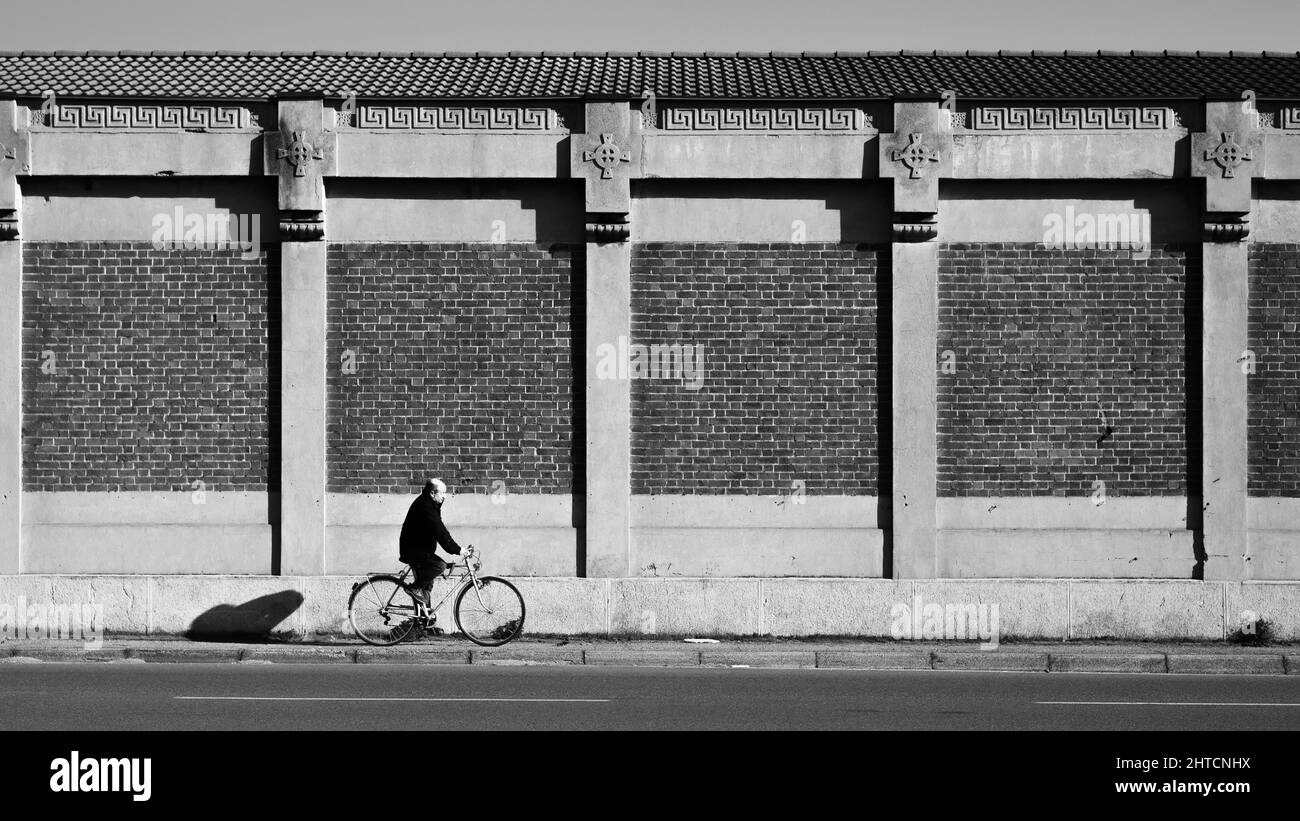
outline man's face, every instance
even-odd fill
[[[444,503],[448,495],[445,488],[435,485],[431,495],[436,502],[440,504]]]

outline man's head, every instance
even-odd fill
[[[440,504],[445,501],[447,494],[447,487],[440,479],[434,478],[426,480],[423,490],[423,492],[432,496],[434,500]]]

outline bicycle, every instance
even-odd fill
[[[450,564],[439,578],[451,579],[453,569],[460,568],[460,575],[443,598],[435,604],[425,605],[406,581],[413,573],[409,565],[398,575],[387,573],[368,574],[365,580],[354,583],[348,605],[349,622],[359,637],[368,644],[383,646],[393,645],[436,628],[434,613],[455,594],[453,613],[457,628],[471,641],[482,646],[500,646],[522,635],[525,616],[524,598],[510,581],[494,576],[478,576],[482,560],[473,545],[468,545],[462,562]]]

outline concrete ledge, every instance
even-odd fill
[[[993,651],[935,651],[933,659],[933,669],[1000,671],[1046,672],[1049,667],[1049,654],[1045,652],[1023,652],[1003,650]]]
[[[514,577],[527,605],[526,636],[583,636],[731,637],[736,636],[893,638],[901,613],[920,605],[986,613],[997,607],[999,641],[1068,640],[1221,641],[1241,627],[1241,614],[1247,610],[1271,622],[1275,641],[1300,641],[1300,582],[1129,580],[968,579],[912,580],[817,578],[629,578]],[[0,575],[0,614],[22,607],[91,613],[83,626],[114,636],[353,638],[345,609],[357,576],[270,576]],[[454,628],[450,600],[437,614],[444,629]],[[924,638],[966,641],[984,640],[976,635],[943,635]],[[434,589],[435,601],[448,592],[443,581]]]
[[[470,659],[473,664],[517,665],[522,664],[564,665],[584,665],[584,658],[582,649],[534,648],[506,647],[474,649],[470,651]]]
[[[1167,658],[1168,672],[1173,673],[1229,674],[1272,674],[1281,675],[1285,673],[1285,664],[1282,655],[1236,655],[1214,654],[1199,655],[1187,654],[1169,654]]]
[[[1300,584],[1288,582],[1252,581],[1226,584],[1225,623],[1225,635],[1230,635],[1243,626],[1243,613],[1249,612],[1269,622],[1274,640],[1287,641],[1300,640]]]
[[[354,663],[359,648],[346,646],[336,647],[265,646],[246,648],[238,660],[242,663]]]
[[[641,650],[634,647],[623,649],[598,649],[585,651],[584,660],[587,665],[661,666],[700,666],[700,652],[696,650]]]
[[[313,644],[263,644],[183,641],[147,638],[113,639],[95,648],[77,642],[52,640],[0,643],[0,664],[85,663],[388,664],[448,664],[681,667],[687,668],[826,669],[1035,672],[1144,673],[1238,675],[1300,674],[1300,654],[1267,648],[1237,647],[1220,642],[1193,644],[1136,644],[1014,645],[986,651],[968,643],[808,642],[804,641],[734,640],[697,647],[674,641],[583,640],[562,642],[526,638],[501,648],[479,648],[458,637],[422,640],[393,647],[374,647],[357,642]]]
[[[890,638],[891,612],[896,604],[912,602],[913,586],[911,582],[865,579],[814,580],[810,579],[766,579],[762,582],[764,633],[776,636],[852,635],[877,638]]]
[[[887,669],[899,670],[932,669],[931,650],[905,650],[900,651],[818,651],[816,655],[816,667],[821,668]]]
[[[1163,654],[1116,654],[1094,653],[1064,653],[1050,653],[1048,671],[1053,672],[1094,672],[1117,673],[1167,673],[1166,659]]]
[[[244,650],[238,646],[222,645],[191,645],[176,643],[174,646],[127,647],[125,654],[126,658],[156,663],[219,663],[240,661]]]
[[[1102,581],[1071,581],[1070,639],[1218,640],[1224,638],[1224,584],[1192,581],[1129,581],[1122,583]]]
[[[109,648],[87,649],[75,643],[68,646],[60,645],[28,646],[10,649],[0,648],[0,660],[62,662],[101,661],[119,661],[128,657],[123,648]]]
[[[760,633],[761,589],[757,579],[615,579],[610,582],[609,629],[612,634],[674,635],[754,635]]]
[[[355,659],[356,663],[372,663],[395,664],[409,663],[430,664],[471,664],[470,650],[466,648],[426,649],[398,646],[391,648],[369,647],[357,649]]]
[[[715,651],[703,650],[700,655],[700,665],[707,667],[743,667],[766,668],[814,668],[818,665],[815,651],[793,652],[771,652],[739,650],[723,650]]]

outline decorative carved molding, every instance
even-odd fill
[[[0,241],[15,240],[19,238],[19,220],[17,211],[10,209],[4,209],[0,211]]]
[[[1235,178],[1235,170],[1244,162],[1253,160],[1252,152],[1246,149],[1237,142],[1235,132],[1226,131],[1221,133],[1221,142],[1213,149],[1204,149],[1204,160],[1213,160],[1222,170],[1222,177],[1227,178]]]
[[[1249,234],[1249,220],[1247,214],[1221,213],[1205,213],[1203,217],[1203,240],[1214,242],[1237,242],[1245,240]]]
[[[293,176],[298,177],[306,176],[306,170],[312,160],[323,160],[323,152],[306,141],[304,132],[296,131],[292,133],[293,138],[287,148],[277,149],[277,157],[286,161],[293,169]]]
[[[890,154],[893,161],[900,162],[909,169],[909,178],[918,179],[923,176],[927,162],[939,163],[939,155],[937,150],[928,143],[923,140],[923,135],[919,133],[908,133],[908,145],[900,149],[893,149]]]
[[[279,215],[279,234],[281,241],[316,241],[324,238],[324,213],[315,211],[281,211]]]
[[[583,162],[592,162],[601,170],[600,179],[611,179],[613,175],[613,170],[620,162],[631,162],[631,152],[620,148],[613,142],[613,133],[601,133],[599,143],[593,149],[583,150]]]
[[[1282,108],[1281,115],[1281,123],[1280,128],[1288,130],[1300,130],[1300,107]]]
[[[935,238],[937,234],[938,222],[928,221],[895,221],[893,225],[893,238],[895,242],[921,242]]]
[[[254,130],[259,128],[256,115],[247,108],[236,106],[194,105],[69,103],[60,102],[31,112],[30,125],[52,128],[115,130],[162,130],[229,131]]]
[[[587,213],[586,238],[588,242],[606,243],[611,242],[624,242],[630,238],[630,222],[627,214],[619,214],[605,213],[601,214]]]
[[[562,119],[557,111],[547,108],[513,106],[497,107],[392,105],[361,105],[353,112],[337,111],[337,124],[343,127],[351,126],[354,119],[359,129],[394,130],[489,131],[556,131],[564,129]]]
[[[666,109],[662,115],[664,131],[723,132],[858,132],[873,128],[871,117],[860,109],[823,107],[760,107],[740,108],[718,107],[677,107]]]
[[[972,109],[969,131],[1026,131],[1049,130],[1067,131],[1090,130],[1157,130],[1181,127],[1177,112],[1167,107],[1120,106],[1108,107],[1058,106],[1038,107],[1024,106],[983,106]]]

